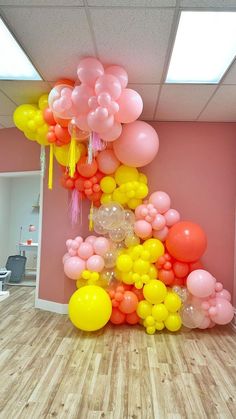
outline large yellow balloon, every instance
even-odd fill
[[[48,106],[48,94],[44,94],[40,96],[38,103],[39,109],[43,110],[47,108]]]
[[[158,304],[164,301],[165,298],[167,293],[167,289],[165,285],[162,281],[153,279],[154,280],[151,280],[144,286],[143,291],[144,296],[146,300],[152,304]]]
[[[74,293],[70,299],[69,304],[69,317],[72,323],[78,328],[84,331],[95,331],[101,329],[108,322],[111,315],[112,310],[112,306],[111,301],[106,291],[102,288],[98,286],[94,285],[89,285],[78,289]]]
[[[33,105],[28,104],[24,104],[19,106],[15,109],[13,116],[13,120],[16,127],[22,131],[23,131],[27,130],[28,126],[29,125],[27,125],[29,121],[35,114],[37,110],[37,107]]]
[[[181,328],[182,322],[180,315],[177,313],[170,313],[166,320],[164,322],[167,329],[172,332],[176,332],[177,331]]]
[[[149,251],[150,255],[150,257],[149,261],[152,263],[156,262],[159,258],[159,257],[163,255],[165,251],[163,243],[160,240],[151,238],[153,239],[151,239],[146,240],[143,244],[144,248]]]
[[[69,162],[69,154],[70,144],[65,145],[60,147],[54,147],[54,154],[57,161],[57,162],[63,166],[68,166]],[[79,147],[78,147],[76,143],[76,162],[78,162],[81,156]]]
[[[129,167],[124,165],[122,165],[116,170],[115,175],[115,179],[117,184],[120,185],[127,182],[136,181],[139,179],[139,173],[137,169],[133,167]]]

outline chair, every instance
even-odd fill
[[[7,270],[11,271],[10,283],[20,283],[25,274],[25,267],[27,258],[25,256],[17,255],[11,255],[13,256],[9,256],[7,260],[6,267]]]

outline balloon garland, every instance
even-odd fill
[[[49,189],[53,188],[53,159],[57,160],[62,169],[61,186],[71,192],[71,221],[76,224],[80,212],[81,200],[88,199],[91,203],[89,226],[97,235],[90,235],[84,240],[81,236],[66,241],[67,251],[63,257],[64,273],[75,282],[77,287],[69,302],[69,316],[73,324],[81,330],[92,331],[100,329],[109,321],[114,324],[141,324],[149,335],[165,328],[174,333],[182,327],[206,329],[218,324],[223,325],[229,323],[234,316],[230,293],[202,266],[200,259],[206,250],[207,242],[206,235],[200,226],[192,222],[180,220],[180,213],[171,207],[171,199],[165,191],[155,191],[147,198],[149,192],[147,177],[138,169],[152,162],[158,152],[159,140],[156,132],[148,123],[136,119],[142,114],[143,104],[141,96],[135,90],[127,88],[128,76],[124,68],[116,65],[105,68],[97,58],[90,57],[80,60],[77,69],[78,80],[58,80],[50,92],[41,96],[37,105],[22,104],[14,111],[14,123],[29,140],[37,141],[42,147],[41,159],[44,163],[44,146],[50,147],[48,181]]]

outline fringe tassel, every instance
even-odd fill
[[[93,145],[92,134],[90,133],[88,145],[88,157],[87,162],[88,164],[92,164],[93,158]]]
[[[52,144],[50,144],[50,148],[49,161],[49,165],[48,182],[48,187],[51,191],[53,187],[53,165],[54,149],[54,145]]]
[[[44,179],[45,176],[46,160],[45,146],[43,145],[41,145],[40,160],[41,174]]]
[[[81,200],[79,196],[79,193],[77,189],[74,189],[72,193],[69,209],[71,223],[73,227],[76,223],[77,225],[78,217],[81,213]]]
[[[94,225],[93,220],[93,211],[94,207],[93,202],[91,204],[89,216],[89,231],[92,231],[93,229],[93,223]]]

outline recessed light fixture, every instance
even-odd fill
[[[236,12],[182,11],[172,54],[166,79],[166,83],[218,83],[236,55]]]
[[[41,76],[38,73],[25,53],[15,39],[7,27],[2,19],[0,17],[0,38],[1,42],[0,47],[0,79],[11,80],[42,80]]]

